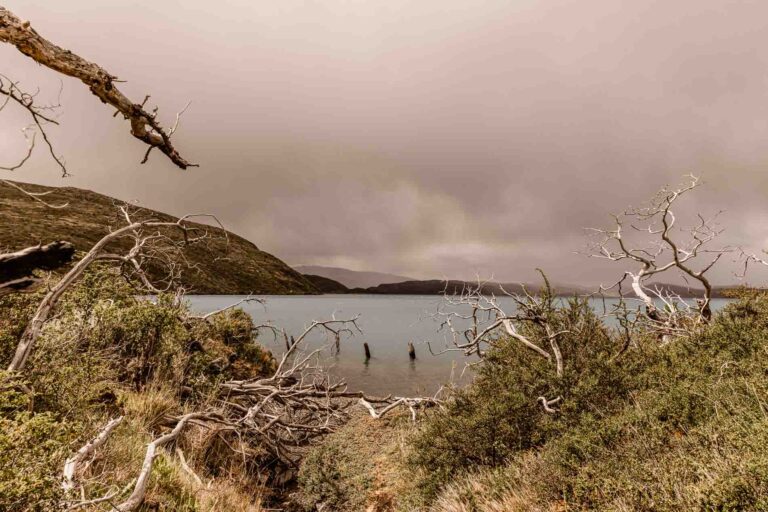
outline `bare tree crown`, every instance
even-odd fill
[[[620,280],[611,287],[601,287],[601,291],[617,288],[621,291],[621,285],[629,279],[634,294],[645,304],[647,317],[672,332],[676,326],[676,304],[681,302],[664,291],[650,287],[650,281],[661,274],[676,271],[687,281],[691,280],[702,287],[702,296],[695,307],[699,321],[706,323],[712,318],[711,303],[713,288],[707,274],[725,254],[733,252],[732,248],[725,246],[713,247],[715,241],[723,232],[716,222],[720,212],[708,218],[699,213],[694,224],[685,227],[680,226],[674,208],[679,200],[701,185],[699,177],[689,175],[686,182],[674,188],[663,187],[646,206],[629,209],[622,213],[614,216],[614,227],[609,229],[591,229],[597,240],[590,246],[590,257],[615,261],[625,261],[634,265],[634,269],[625,271]],[[662,309],[657,306],[657,300],[666,306]]]

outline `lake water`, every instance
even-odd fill
[[[450,346],[450,334],[439,331],[440,321],[432,317],[443,299],[438,296],[377,295],[322,295],[318,296],[267,296],[265,305],[252,302],[239,306],[252,316],[256,324],[270,323],[285,330],[290,335],[298,337],[313,320],[345,319],[360,315],[358,322],[362,333],[342,336],[339,353],[335,351],[333,338],[318,332],[307,338],[307,349],[327,347],[321,354],[332,374],[346,381],[350,390],[362,390],[371,394],[421,395],[432,394],[443,384],[450,382],[461,384],[471,379],[470,372],[463,372],[466,363],[477,360],[476,356],[468,358],[459,352],[449,352],[432,356],[425,342],[430,341],[435,352]],[[228,306],[243,298],[238,296],[198,296],[188,296],[190,307],[200,313],[207,313]],[[278,357],[286,350],[284,338],[274,339],[270,333],[263,331],[258,340]],[[498,300],[508,315],[515,311],[511,298],[503,297]],[[410,340],[416,347],[416,360],[410,361],[407,347]],[[364,341],[368,343],[373,357],[366,363],[363,346]],[[716,311],[726,303],[727,299],[714,299],[712,306]],[[602,312],[602,302],[595,300],[593,307]]]

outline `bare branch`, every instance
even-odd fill
[[[112,432],[123,420],[123,415],[111,420],[99,431],[98,435],[79,449],[73,456],[66,460],[63,472],[63,480],[62,487],[67,494],[74,488],[75,480],[75,475],[83,461],[94,454],[95,451],[105,444],[109,436]]]
[[[130,121],[132,135],[152,148],[157,148],[167,156],[174,164],[183,169],[196,166],[181,157],[171,141],[172,132],[163,129],[157,119],[157,111],[149,112],[145,110],[144,105],[131,102],[115,85],[116,77],[98,65],[88,61],[76,54],[55,45],[41,36],[30,26],[29,22],[24,22],[4,7],[0,7],[0,41],[13,45],[22,53],[40,64],[60,73],[80,80],[103,102],[115,108],[126,119]],[[173,131],[179,124],[175,123]]]
[[[52,190],[44,192],[32,192],[11,181],[0,179],[0,183],[13,188],[35,201],[40,203],[47,207],[54,209],[59,209],[66,208],[70,203],[51,204],[41,198],[53,192]]]
[[[245,303],[256,302],[260,304],[265,304],[265,300],[260,298],[254,297],[248,294],[248,296],[232,304],[228,305],[223,308],[213,311],[201,316],[191,316],[190,318],[198,319],[203,320],[207,320],[212,317],[232,309],[236,308],[241,305]]]
[[[52,118],[49,112],[57,110],[61,105],[39,105],[34,102],[38,93],[30,94],[21,89],[18,82],[13,81],[4,75],[0,74],[0,94],[6,96],[6,100],[3,104],[1,110],[10,102],[18,105],[28,113],[32,120],[32,125],[27,127],[22,130],[25,138],[28,142],[27,152],[20,162],[10,167],[0,167],[0,169],[13,171],[23,166],[31,156],[35,146],[35,131],[30,138],[28,132],[34,127],[41,135],[48,149],[50,155],[60,169],[64,177],[69,175],[64,161],[56,154],[45,127],[48,124],[59,124],[56,120]],[[2,7],[0,7],[0,22],[2,21]],[[2,34],[2,25],[0,24],[0,34]]]
[[[539,396],[536,401],[541,404],[545,412],[552,414],[559,412],[558,410],[553,408],[552,406],[557,404],[561,401],[562,397],[559,396],[554,399],[549,400],[543,396]]]

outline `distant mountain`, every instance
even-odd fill
[[[665,283],[651,283],[645,286],[651,290],[659,289],[665,292],[685,298],[696,297],[703,297],[703,289],[689,286]],[[728,292],[741,287],[737,285],[730,286],[714,286],[712,294],[713,298],[720,298],[729,297]],[[633,294],[630,286],[626,286],[623,291],[625,296]]]
[[[477,287],[477,282],[454,280],[411,280],[403,282],[383,284],[366,288],[352,288],[349,293],[385,294],[402,295],[441,295],[446,292],[450,295],[460,293],[466,289],[473,289]],[[501,283],[490,282],[482,284],[482,293],[487,294],[502,295],[506,293],[513,293],[518,294],[523,293],[524,286],[532,293],[536,293],[541,286],[515,283]],[[554,285],[555,291],[560,295],[584,295],[592,292],[588,288],[570,285]]]
[[[342,268],[311,265],[300,265],[292,267],[302,274],[319,276],[331,279],[340,283],[349,288],[365,288],[374,287],[381,284],[387,284],[414,280],[408,277],[377,272],[354,271]]]
[[[87,251],[113,227],[123,224],[116,207],[124,202],[91,191],[70,187],[59,188],[20,184],[30,191],[49,193],[44,197],[51,203],[69,203],[68,207],[61,209],[51,209],[33,200],[11,187],[0,184],[0,250],[16,250],[36,244],[62,240],[70,241],[78,251]],[[204,226],[213,239],[210,244],[191,245],[184,250],[191,267],[182,274],[182,283],[191,293],[206,294],[316,294],[320,291],[309,280],[274,256],[261,250],[251,242],[230,232],[224,237],[224,231],[217,227]],[[166,222],[176,217],[143,208],[137,215],[153,217]],[[126,248],[125,243],[119,242],[116,247]]]
[[[410,280],[396,283],[388,283],[366,288],[361,287],[350,289],[348,293],[371,294],[414,295],[440,295],[447,293],[451,295],[460,293],[466,289],[473,289],[477,287],[477,282],[454,280]],[[540,289],[540,284],[499,283],[490,282],[482,284],[482,290],[484,294],[502,295],[506,293],[522,294],[524,285],[530,293],[537,293]],[[685,298],[701,297],[704,292],[700,289],[678,285],[659,283],[653,283],[648,286],[652,289],[658,288]],[[556,284],[551,285],[558,296],[589,295],[595,293],[596,289],[576,285]],[[713,287],[713,298],[728,297],[728,290],[733,290],[733,286],[727,287]],[[629,286],[624,286],[623,290],[624,296],[632,296],[633,292]],[[615,290],[611,290],[604,295],[608,297],[618,297],[619,293]]]

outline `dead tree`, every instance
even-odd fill
[[[72,52],[58,46],[44,38],[32,27],[29,21],[23,21],[4,7],[0,6],[0,41],[13,45],[22,53],[41,65],[67,76],[80,80],[104,103],[116,109],[115,115],[121,115],[130,122],[132,135],[149,146],[141,163],[146,162],[151,150],[156,148],[166,155],[175,165],[183,169],[196,166],[182,157],[173,145],[171,138],[178,126],[179,114],[175,124],[169,129],[163,128],[157,118],[157,109],[148,112],[145,108],[149,95],[140,103],[133,102],[120,91],[115,84],[120,80],[100,66],[87,60]],[[12,86],[9,94],[7,87],[1,92],[21,105],[29,111],[48,146],[52,156],[58,163],[64,175],[68,174],[66,168],[60,158],[56,156],[40,121],[56,122],[44,116],[36,109],[30,108],[32,104],[29,96],[15,95]]]
[[[723,231],[715,224],[719,213],[708,219],[698,213],[696,222],[691,227],[679,227],[673,208],[680,198],[701,185],[700,178],[690,175],[687,182],[673,189],[665,187],[658,192],[645,207],[633,208],[614,216],[614,227],[610,229],[592,229],[597,239],[590,247],[589,257],[634,263],[638,268],[625,271],[621,279],[613,286],[601,288],[601,292],[617,288],[621,294],[621,285],[628,280],[635,295],[645,305],[645,316],[649,322],[665,338],[689,331],[688,319],[693,317],[694,324],[710,322],[712,315],[711,302],[713,290],[712,284],[706,275],[725,254],[733,252],[733,248],[723,247],[711,248],[712,243]],[[649,280],[676,270],[685,281],[692,280],[702,286],[701,297],[695,306],[690,307],[679,297],[668,291],[651,287]]]
[[[208,239],[207,230],[190,222],[192,218],[203,217],[216,218],[210,215],[188,215],[174,221],[140,220],[134,222],[126,206],[119,207],[124,217],[126,224],[122,227],[110,232],[98,242],[57,282],[51,287],[40,303],[20,339],[14,356],[8,368],[10,372],[22,370],[25,363],[45,325],[63,294],[79,279],[91,264],[101,261],[113,262],[119,266],[123,275],[132,282],[138,282],[145,293],[158,293],[169,290],[177,280],[182,267],[179,262],[179,257],[183,258],[182,248],[186,245]],[[166,277],[154,282],[148,277],[146,270],[149,265],[162,266],[166,272]],[[112,242],[124,238],[132,239],[133,245],[127,252],[121,253],[113,252]],[[174,237],[169,234],[168,230],[176,231],[179,236]]]

